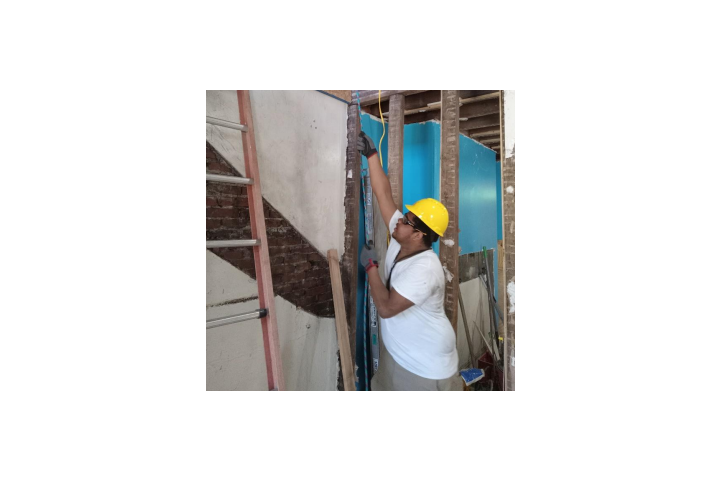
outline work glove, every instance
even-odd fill
[[[365,133],[361,131],[358,137],[357,142],[357,148],[359,152],[368,158],[377,152],[376,148],[372,140]]]
[[[361,252],[360,259],[361,266],[369,273],[370,268],[378,266],[377,254],[373,246],[369,246],[365,244]]]

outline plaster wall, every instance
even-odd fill
[[[345,173],[347,134],[347,104],[317,91],[250,91],[258,160],[264,198],[323,255],[333,247],[343,254]],[[280,296],[275,296],[283,369],[287,390],[336,390],[339,367],[337,355],[338,349],[334,318],[317,317],[300,309]],[[206,331],[206,390],[268,390],[261,321],[251,320]],[[207,319],[251,311],[259,307],[255,280],[211,252],[206,251]],[[246,176],[242,146],[242,132],[206,123],[206,140],[240,173]],[[206,115],[238,123],[239,117],[236,91],[206,91]]]
[[[284,374],[287,390],[335,390],[338,371],[337,353],[338,349],[334,318],[317,317],[297,308],[277,295],[275,301]],[[206,330],[206,390],[267,390],[268,386],[261,323],[260,319],[256,319]],[[259,307],[256,281],[211,252],[206,251],[206,320],[255,310]],[[223,305],[219,304],[246,297],[256,297],[248,301]]]
[[[279,211],[316,248],[324,254],[331,248],[337,249],[341,257],[344,250],[344,199],[347,132],[347,104],[317,91],[264,91],[254,90],[250,93],[255,129],[255,139],[264,198]],[[242,174],[246,176],[242,148],[242,132],[206,123],[206,140]],[[239,116],[236,91],[206,91],[206,115],[239,123]]]
[[[487,350],[480,334],[481,331],[489,343],[491,341],[490,330],[489,312],[487,306],[487,293],[482,283],[478,277],[474,279],[460,284],[460,288],[467,317],[473,351],[477,359],[484,350]],[[458,310],[457,347],[459,355],[459,361],[460,369],[467,368],[470,364],[469,348],[466,338],[465,329],[462,323],[465,319],[461,319],[462,313],[458,304]]]

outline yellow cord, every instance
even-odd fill
[[[381,102],[381,92],[379,89],[378,94],[378,103],[382,126],[383,124],[383,134],[379,143],[378,152],[381,165],[382,166],[383,166],[381,149],[382,141],[385,135],[385,129],[384,118],[382,113]]]
[[[379,143],[378,151],[381,167],[383,166],[381,149],[382,141],[385,135],[385,127],[381,104],[381,90],[378,90],[378,103],[382,126],[383,124],[383,134]],[[387,246],[389,246],[390,240],[390,234],[388,229],[387,234]]]

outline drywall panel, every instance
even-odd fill
[[[255,129],[255,139],[264,198],[275,208],[315,247],[322,252],[334,248],[343,253],[345,171],[347,135],[347,104],[317,91],[254,91],[250,93]],[[206,140],[240,172],[245,175],[241,131],[206,124]],[[236,122],[239,118],[236,91],[206,91],[206,115]]]
[[[490,342],[490,333],[489,313],[487,305],[487,294],[479,277],[460,284],[460,289],[467,318],[473,350],[476,359],[487,349],[484,345],[482,334]],[[459,357],[459,364],[461,369],[466,368],[470,365],[469,349],[464,325],[462,324],[465,320],[458,305],[458,312],[457,345]]]

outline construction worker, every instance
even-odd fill
[[[384,221],[392,235],[384,266],[386,282],[382,281],[378,269],[378,257],[373,247],[364,246],[360,258],[362,267],[366,270],[371,294],[380,318],[380,353],[378,370],[372,378],[371,390],[447,390],[458,389],[452,379],[457,376],[459,360],[455,333],[444,311],[445,275],[438,257],[432,249],[432,244],[445,233],[448,223],[448,210],[437,200],[430,198],[419,200],[413,205],[405,205],[409,212],[404,215],[396,209],[389,181],[380,163],[374,143],[365,133],[361,131],[357,144],[358,151],[367,157],[372,187]]]

